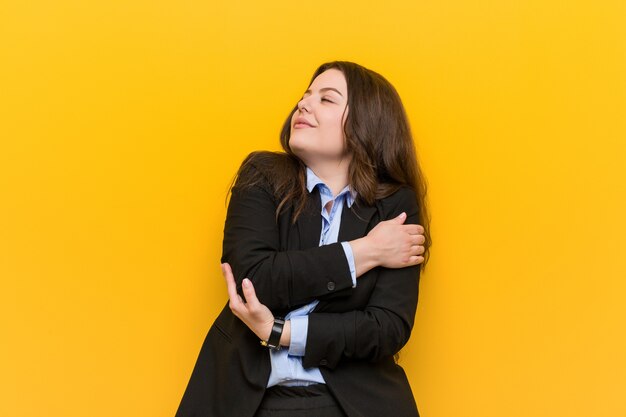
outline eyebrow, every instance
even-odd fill
[[[339,95],[343,97],[343,96],[337,89],[330,87],[324,87],[326,88],[322,88],[318,91],[323,92],[330,90],[334,91],[339,94]],[[307,89],[303,95],[303,96],[307,94],[308,92],[310,95],[311,91],[309,88],[308,91]]]

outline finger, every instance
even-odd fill
[[[403,212],[395,218],[391,219],[392,222],[396,224],[403,224],[407,217],[405,212]]]
[[[403,227],[405,232],[412,235],[418,235],[423,234],[423,229],[420,225],[412,224],[407,224],[402,226]]]
[[[423,245],[425,242],[425,237],[422,235],[410,235],[410,241],[412,245]]]
[[[227,286],[228,295],[230,300],[230,306],[231,310],[236,309],[242,307],[243,301],[239,295],[236,290],[236,285],[233,273],[231,267],[227,262],[221,265],[223,275],[225,279]]]
[[[424,254],[425,250],[424,246],[419,245],[415,245],[411,247],[411,254],[418,255]]]
[[[424,262],[424,257],[422,256],[412,256],[409,258],[409,262],[413,265],[417,265],[420,264]]]
[[[223,263],[225,264],[221,264],[222,273],[227,285],[227,290],[230,298],[235,298],[236,292],[236,285],[233,273],[231,268],[228,263]]]
[[[256,295],[254,287],[251,281],[247,278],[245,278],[242,283],[242,287],[244,296],[249,308],[254,309],[260,305],[260,303]]]

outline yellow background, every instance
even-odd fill
[[[429,186],[433,237],[432,259],[422,279],[416,327],[401,357],[423,417],[626,416],[626,246],[626,170],[626,2],[619,0],[566,2],[539,0],[511,1],[258,2],[254,1],[3,1],[0,5],[0,416],[174,416],[206,332],[227,298],[219,267],[227,187],[242,158],[254,149],[278,149],[278,130],[319,63],[336,59],[355,61],[384,75],[396,86],[406,105]]]

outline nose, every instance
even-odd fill
[[[306,98],[304,98],[300,100],[298,104],[298,108],[300,111],[301,112],[305,112],[303,111],[309,112],[308,108],[306,106]]]

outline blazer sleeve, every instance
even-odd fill
[[[410,336],[417,307],[420,272],[420,265],[397,269],[377,267],[378,273],[376,284],[363,310],[354,310],[341,313],[330,313],[314,312],[309,315],[308,332],[303,364],[305,368],[323,366],[334,369],[343,358],[350,359],[376,361],[395,354],[405,345]],[[388,219],[397,216],[404,210],[407,214],[406,224],[418,224],[418,209],[415,193],[406,187],[396,193],[398,204],[384,217]]]
[[[267,182],[262,182],[257,185],[242,189],[235,184],[233,188],[225,222],[222,261],[230,263],[240,294],[242,280],[247,277],[252,280],[258,299],[271,310],[287,310],[339,291],[352,288],[353,283],[347,257],[340,242],[304,250],[281,250],[281,238],[276,216],[277,203]],[[252,169],[247,175],[261,175],[257,170]]]

